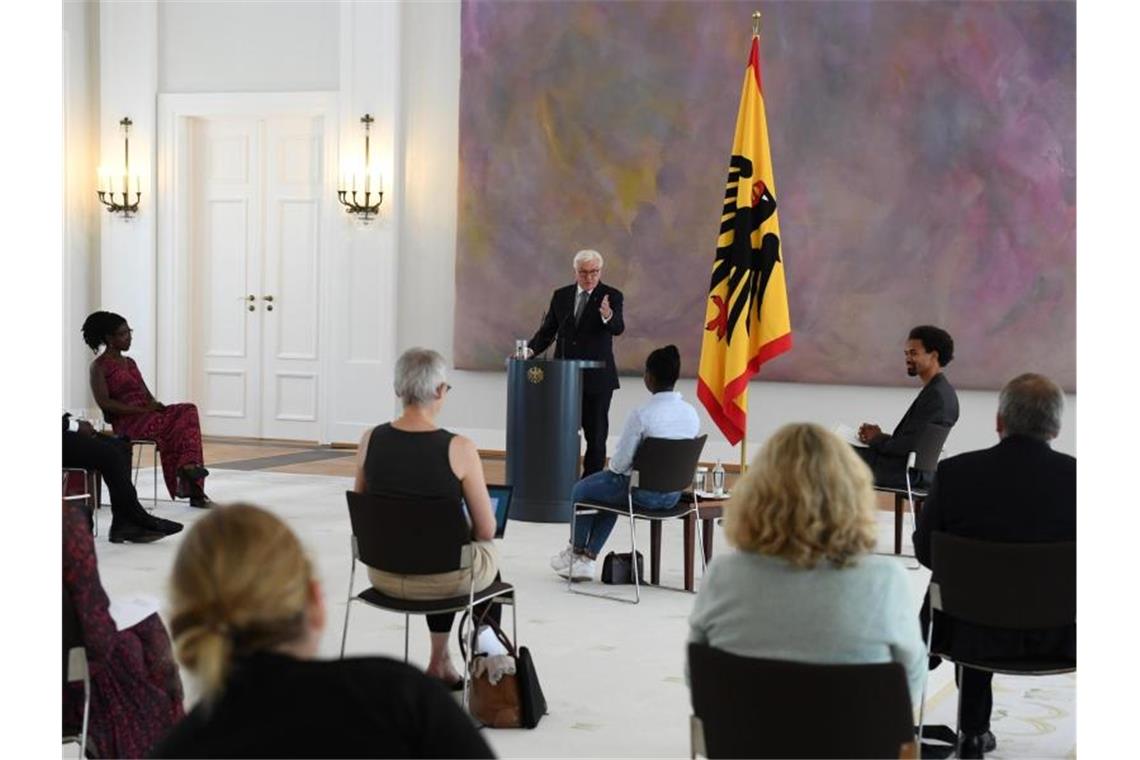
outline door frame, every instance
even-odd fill
[[[334,204],[338,173],[339,100],[336,91],[303,92],[159,94],[156,176],[157,245],[156,276],[156,393],[170,399],[187,399],[191,386],[191,266],[187,232],[191,224],[190,119],[235,116],[286,116],[321,117],[323,126],[322,186],[318,262],[319,283],[318,332],[321,379],[317,398],[319,443],[328,442],[328,390],[333,387],[328,374],[333,367],[329,351],[331,344],[329,274],[330,253],[339,243],[342,232],[336,223],[338,207]]]

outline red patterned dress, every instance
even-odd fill
[[[107,418],[116,433],[133,439],[155,440],[159,452],[165,483],[172,498],[190,496],[188,484],[179,482],[178,470],[187,465],[204,465],[199,417],[196,405],[187,402],[167,405],[163,410]],[[151,398],[141,374],[133,360],[127,357],[120,361],[106,360],[104,354],[94,361],[103,373],[110,398],[125,404],[140,407],[147,405]]]
[[[120,632],[109,613],[109,601],[99,579],[93,539],[85,509],[66,501],[63,505],[63,588],[70,596],[77,615],[88,660],[91,686],[91,700],[89,716],[89,749],[92,742],[98,758],[136,758],[145,756],[151,748],[184,715],[182,686],[166,629],[156,613]],[[63,722],[68,728],[81,726],[83,701],[81,684],[69,684],[63,689]]]

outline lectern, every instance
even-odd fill
[[[510,518],[533,522],[569,522],[571,513],[570,492],[579,475],[582,372],[605,366],[601,361],[555,359],[551,360],[538,359],[524,360],[508,359],[506,482],[514,487]]]

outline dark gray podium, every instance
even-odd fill
[[[582,372],[605,366],[600,361],[531,359],[526,361],[510,359],[507,364],[508,387],[506,435],[506,483],[513,486],[510,518],[533,522],[570,522],[570,492],[579,475]]]

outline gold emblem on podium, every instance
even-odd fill
[[[527,374],[528,381],[533,384],[538,384],[542,382],[544,378],[544,373],[541,367],[534,366],[528,369]]]

